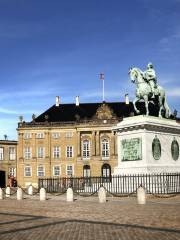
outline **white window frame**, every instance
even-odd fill
[[[67,147],[66,145],[66,157],[69,158],[73,158],[73,146],[68,145]]]
[[[82,141],[82,155],[83,159],[90,159],[90,151],[91,149],[90,144],[90,140],[86,139]]]
[[[101,153],[102,159],[109,159],[110,157],[110,148],[109,139],[107,138],[103,138],[101,142]]]
[[[29,132],[25,132],[24,135],[24,139],[30,139],[31,137],[31,133]]]
[[[53,158],[55,159],[59,159],[61,156],[61,150],[60,146],[54,146],[53,149]]]
[[[67,166],[66,164],[66,176],[73,176],[74,174],[74,166],[72,164],[68,164]],[[71,167],[72,169],[71,170],[67,168]],[[70,175],[69,172],[69,171],[71,171]]]
[[[16,148],[14,147],[9,147],[9,160],[16,160]]]
[[[41,159],[44,158],[45,154],[45,147],[39,146],[37,148],[37,158]]]
[[[32,177],[32,167],[30,166],[25,166],[24,169],[24,177]],[[28,171],[30,174],[31,175],[27,175],[27,173],[26,169],[29,168],[29,171]]]
[[[31,159],[32,157],[32,148],[30,147],[24,147],[24,159]]]
[[[45,166],[44,165],[41,165],[37,166],[37,176],[40,177],[44,177],[45,175]],[[42,170],[41,171],[38,169],[42,168]]]
[[[0,159],[1,161],[4,160],[4,147],[0,147]]]
[[[55,139],[61,138],[60,137],[60,133],[58,132],[53,132],[52,134],[52,138]]]
[[[44,133],[43,132],[39,132],[37,133],[36,134],[36,139],[43,139],[44,137]]]
[[[59,165],[54,165],[53,168],[53,176],[55,177],[59,177],[61,174],[61,166]],[[59,175],[55,174],[56,172],[55,168],[59,167],[57,168],[59,168],[59,174],[57,174]]]

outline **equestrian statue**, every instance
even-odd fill
[[[140,101],[140,100],[144,100],[145,104],[146,111],[146,115],[149,115],[149,102],[151,102],[155,104],[155,99],[159,100],[158,101],[159,109],[159,117],[163,117],[162,110],[164,110],[166,119],[167,118],[169,118],[171,114],[170,109],[167,103],[166,98],[165,91],[162,87],[157,84],[157,79],[155,71],[152,63],[148,63],[147,68],[147,70],[143,72],[138,68],[134,67],[129,69],[129,74],[132,82],[136,84],[136,96],[133,102],[134,108],[137,114],[141,113],[140,112],[136,107],[136,103]]]

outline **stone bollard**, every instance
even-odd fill
[[[1,187],[0,190],[0,199],[1,201],[4,197],[4,193]]]
[[[74,200],[72,187],[71,189],[70,186],[67,190],[66,195],[66,201],[69,202],[73,202]]]
[[[21,188],[19,186],[17,189],[17,200],[22,200],[23,198],[23,192]]]
[[[105,203],[106,201],[106,191],[104,187],[103,186],[99,188],[98,193],[99,203]]]
[[[41,188],[40,191],[40,201],[45,201],[46,199],[46,192],[45,188]]]
[[[146,194],[144,189],[141,185],[137,190],[137,200],[138,204],[146,204]]]
[[[28,193],[29,195],[33,195],[33,186],[31,184],[28,188]]]
[[[10,197],[10,193],[11,191],[9,186],[7,187],[6,188],[6,192],[5,190],[6,194],[6,197]]]

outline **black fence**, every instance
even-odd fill
[[[45,178],[39,179],[39,188],[44,187],[48,193],[49,192],[62,193],[66,191],[68,187],[72,187],[74,191],[78,193],[86,193],[90,194],[96,192],[100,186],[104,186],[109,193],[116,194],[129,194],[135,192],[139,186],[143,186],[147,193],[156,194],[175,194],[180,193],[180,173],[164,173],[162,174],[146,174],[126,175],[122,175],[107,177],[82,177],[60,178]]]

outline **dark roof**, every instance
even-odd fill
[[[0,139],[0,143],[3,144],[17,144],[17,141],[15,140],[6,140]]]
[[[99,103],[80,103],[78,107],[74,104],[61,104],[58,106],[54,105],[40,115],[35,119],[35,122],[46,122],[44,121],[53,122],[67,122],[74,121],[81,120],[90,120],[95,116],[98,109],[103,103]],[[132,102],[128,103],[130,104],[125,104],[125,102],[104,102],[113,112],[117,119],[122,119],[120,118],[131,116],[129,115],[135,114],[134,112],[134,108]],[[157,116],[158,113],[158,109],[150,106],[150,114],[156,116]],[[145,112],[144,103],[139,103],[138,102],[137,107],[141,109],[141,113],[144,114]]]

